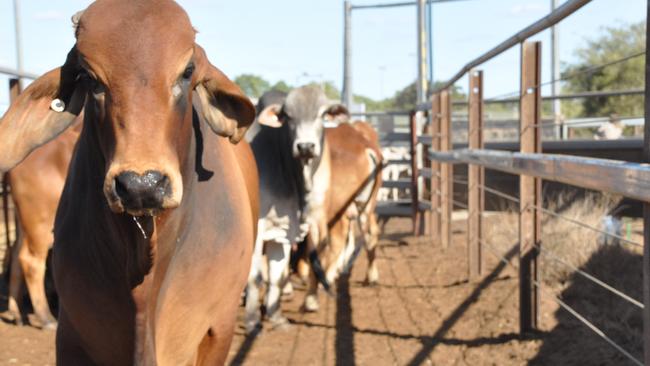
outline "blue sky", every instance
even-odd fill
[[[212,62],[232,77],[242,73],[258,74],[273,82],[283,80],[291,84],[301,84],[313,80],[330,80],[340,87],[342,76],[342,42],[343,2],[339,0],[251,0],[247,1],[179,0],[180,4],[186,9],[199,33],[198,42],[204,46]],[[466,63],[550,11],[550,0],[469,0],[434,5],[434,74],[437,79],[447,79]],[[388,97],[415,79],[416,7],[354,11],[353,16],[353,72],[355,93],[377,98]],[[86,0],[21,0],[21,6],[25,67],[27,71],[42,73],[61,64],[74,40],[69,16],[91,3]],[[574,49],[583,45],[585,39],[597,37],[604,26],[617,26],[645,20],[646,0],[594,0],[560,25],[560,58],[563,63],[574,61]],[[515,48],[483,66],[487,97],[512,92],[518,89],[519,50]],[[0,66],[15,67],[12,0],[0,0]],[[544,41],[543,57],[544,66],[542,80],[550,80],[549,33],[545,32],[533,38]],[[6,79],[0,75],[0,112],[7,101]],[[355,0],[353,4],[385,3],[391,0]],[[466,79],[458,83],[466,89]]]

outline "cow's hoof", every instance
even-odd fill
[[[378,284],[379,277],[378,272],[375,268],[374,270],[369,270],[366,277],[365,284],[369,286],[374,286],[377,284]]]
[[[57,321],[52,318],[42,318],[38,316],[35,314],[29,314],[28,317],[29,324],[37,328],[44,330],[56,330],[57,326]]]
[[[289,281],[284,287],[281,294],[281,301],[285,302],[290,301],[294,298],[294,291],[293,286]]]
[[[7,312],[0,313],[0,319],[1,319],[7,322],[13,323],[18,326],[22,326],[23,324],[21,314],[10,311],[5,311]]]
[[[246,322],[245,327],[245,331],[246,335],[250,335],[254,334],[258,332],[262,329],[262,323],[258,321],[256,322]]]
[[[303,308],[306,312],[316,312],[320,309],[319,308],[318,300],[316,295],[308,295],[305,299],[304,303]]]
[[[280,315],[276,315],[269,319],[269,321],[271,324],[271,329],[274,331],[285,331],[290,329],[291,325],[288,319]]]
[[[49,321],[42,324],[41,329],[50,331],[54,331],[57,329],[58,323],[55,321]]]

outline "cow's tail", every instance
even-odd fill
[[[326,277],[325,272],[318,256],[317,250],[314,248],[309,248],[309,258],[310,266],[315,276],[319,283],[321,283],[323,287],[328,294],[332,295],[331,286]]]
[[[318,282],[321,284],[328,294],[331,294],[331,284],[327,280],[323,267],[318,255],[316,248],[315,249],[306,236],[298,246],[297,251],[292,258],[291,263],[292,268],[296,268],[298,264],[298,260],[302,258],[308,260],[310,267],[310,269],[314,274]]]

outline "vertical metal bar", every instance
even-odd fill
[[[411,167],[412,171],[411,178],[411,200],[413,215],[412,213],[413,227],[413,235],[419,235],[420,231],[420,216],[419,203],[418,180],[419,177],[417,155],[417,139],[418,137],[416,125],[416,111],[411,111],[409,116],[410,136],[410,147]]]
[[[21,30],[20,11],[19,0],[13,0],[14,10],[14,15],[15,35],[16,57],[16,65],[19,72],[21,73],[24,71],[23,66],[23,58],[22,41]]]
[[[643,300],[644,304],[643,315],[643,338],[644,360],[644,365],[650,365],[650,204],[644,202],[643,207],[644,250],[643,251]],[[643,157],[645,162],[650,162],[650,88],[646,87],[650,84],[650,61],[648,54],[646,54],[645,73],[645,80],[646,84],[645,95],[645,112],[644,135],[644,144]],[[650,47],[650,29],[646,23],[646,47]],[[650,16],[650,0],[647,3],[647,16]],[[646,18],[647,23],[650,18]]]
[[[520,296],[520,332],[525,333],[537,329],[537,323],[539,311],[539,292],[533,281],[538,281],[538,267],[537,262],[538,252],[535,246],[541,246],[541,216],[534,206],[541,206],[541,179],[521,175],[520,180],[520,219],[519,238],[520,264],[519,268]],[[541,81],[541,42],[523,42],[521,50],[520,143],[520,152],[525,153],[541,153],[541,139],[539,125],[541,121],[541,90],[539,86]]]
[[[441,232],[441,201],[440,190],[441,186],[440,182],[441,172],[441,164],[436,160],[431,160],[431,169],[432,173],[430,187],[431,185],[431,214],[430,233],[432,237],[434,246],[440,244]],[[431,120],[431,133],[432,139],[430,148],[434,151],[440,151],[441,140],[440,137],[441,126],[440,119],[440,94],[437,93],[432,96]]]
[[[344,3],[344,51],[343,80],[342,101],[348,108],[352,107],[353,100],[352,77],[351,61],[352,59],[351,37],[352,23],[352,9],[350,1],[346,0]]]
[[[417,77],[417,104],[422,103],[426,101],[428,85],[427,70],[427,60],[426,62],[427,54],[427,31],[425,25],[426,24],[425,15],[426,0],[417,0],[417,40],[418,44],[417,49],[417,61],[418,63],[417,68],[418,72]]]
[[[551,27],[551,72],[553,80],[559,80],[560,78],[559,45],[559,25],[555,25]],[[562,139],[564,138],[562,125],[563,121],[561,109],[561,100],[555,99],[553,102],[553,108],[556,139]],[[560,83],[556,81],[552,83],[552,97],[560,94]],[[551,11],[553,11],[559,6],[559,0],[551,0]]]
[[[433,13],[432,15],[433,4],[429,1],[427,1],[427,21],[428,25],[427,30],[427,36],[428,44],[427,42],[428,54],[428,72],[429,84],[433,87],[434,80],[433,59]]]
[[[443,247],[448,248],[451,242],[452,231],[451,229],[453,206],[453,165],[449,163],[443,163],[441,170],[441,238]],[[448,89],[446,89],[440,92],[440,109],[441,113],[440,124],[440,151],[448,151],[452,149],[451,138],[451,102]]]
[[[482,263],[481,256],[482,222],[482,216],[484,201],[482,186],[483,186],[484,168],[477,165],[469,164],[468,169],[468,264],[470,278],[477,278],[481,273],[481,267]],[[470,71],[469,96],[469,112],[468,142],[470,149],[483,149],[483,75],[482,71]]]

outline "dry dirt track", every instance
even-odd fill
[[[567,357],[577,346],[597,350],[608,349],[602,341],[582,331],[579,325],[569,324],[556,336],[553,344],[562,344],[564,339],[577,339],[583,342],[566,349],[559,347],[544,347],[544,343],[555,334],[557,306],[543,297],[542,322],[544,329],[552,330],[520,340],[517,335],[517,283],[514,270],[485,252],[485,277],[474,282],[467,282],[465,256],[464,221],[455,222],[454,246],[446,250],[432,246],[428,238],[417,238],[402,234],[410,228],[409,220],[390,220],[380,243],[379,255],[380,285],[366,288],[362,283],[366,267],[365,254],[361,255],[349,279],[340,281],[336,299],[321,294],[321,312],[307,315],[298,310],[304,293],[299,289],[293,300],[282,305],[292,324],[289,330],[277,331],[264,330],[255,336],[246,338],[238,327],[229,357],[229,364],[262,365],[520,365],[529,363],[539,365],[625,364],[621,358],[614,363],[605,361],[593,350],[591,359],[589,353],[579,352],[580,358]],[[53,333],[44,333],[28,327],[20,328],[0,322],[0,365],[36,365],[53,364]]]

